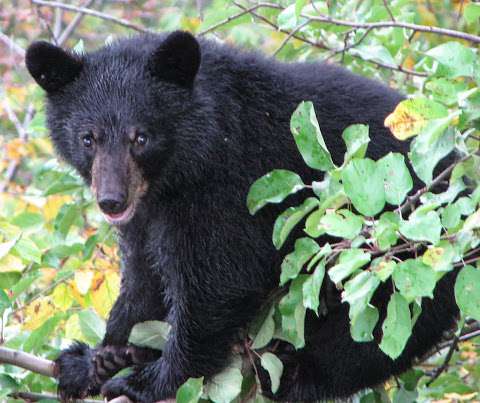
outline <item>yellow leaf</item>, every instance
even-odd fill
[[[470,400],[477,396],[478,393],[477,392],[473,392],[473,393],[466,394],[450,393],[446,393],[445,396],[446,397],[453,400],[460,401],[465,401]]]
[[[76,271],[74,277],[74,283],[76,287],[80,294],[84,295],[87,294],[91,286],[94,274],[92,271],[86,270],[79,270],[81,271]]]
[[[52,298],[54,305],[62,311],[66,311],[71,306],[73,302],[73,298],[67,285],[62,283],[55,288],[52,294]]]
[[[73,314],[75,315],[70,316],[65,325],[65,337],[72,340],[86,341],[81,330],[80,325],[78,314]]]
[[[106,318],[119,294],[120,284],[120,276],[116,271],[110,270],[101,274],[97,273],[91,290],[92,298],[92,304],[95,310],[102,318]]]
[[[48,198],[43,210],[45,219],[47,221],[49,221],[56,217],[61,207],[72,200],[72,197],[68,195],[56,195],[48,197]]]
[[[440,262],[444,253],[445,252],[443,248],[437,247],[432,247],[434,248],[429,248],[424,254],[422,258],[423,263],[424,263],[429,266],[434,267]]]
[[[417,98],[413,99],[408,99],[400,102],[392,113],[385,118],[384,125],[389,128],[393,135],[400,140],[405,140],[418,134],[431,122],[448,116],[448,111],[444,106],[425,98]]]
[[[15,271],[19,272],[23,271],[23,270],[25,266],[22,261],[22,259],[18,257],[11,254],[9,254],[1,259],[0,262],[0,272],[6,272]]]
[[[79,293],[76,287],[73,283],[71,284],[69,284],[69,289],[71,293],[72,296],[77,303],[84,308],[87,307],[87,303],[84,296]]]
[[[43,297],[34,301],[28,305],[25,309],[25,318],[23,322],[23,328],[27,330],[34,330],[40,326],[48,319],[54,314],[55,310],[53,305],[49,297]]]

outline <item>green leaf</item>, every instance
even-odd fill
[[[11,223],[23,229],[33,228],[37,228],[42,226],[44,222],[44,218],[41,214],[28,212],[23,212],[12,219]]]
[[[32,240],[28,238],[23,237],[18,240],[13,249],[25,262],[30,263],[30,262],[41,263],[42,252]]]
[[[373,61],[389,65],[390,66],[394,66],[396,65],[395,61],[387,48],[381,45],[360,45],[350,49],[350,53],[359,56],[363,59],[369,61]]]
[[[280,385],[280,381],[283,370],[283,363],[278,357],[273,354],[269,352],[264,352],[261,357],[261,366],[269,373],[271,384],[271,389],[272,393],[276,393]]]
[[[57,314],[52,317],[48,319],[39,327],[31,332],[29,336],[26,340],[23,346],[23,350],[27,352],[37,352],[47,343],[49,338],[56,328],[62,319],[64,319],[64,314]]]
[[[321,230],[322,234],[324,232],[332,236],[348,239],[354,239],[361,231],[363,224],[363,218],[346,209],[342,209],[333,212],[329,212],[321,218],[317,230]]]
[[[477,54],[470,48],[463,45],[458,42],[447,42],[427,51],[426,54],[439,62],[439,66],[437,70],[436,74],[450,78],[455,78],[460,76],[475,77],[479,66]]]
[[[346,195],[350,198],[354,207],[362,214],[368,216],[373,216],[381,211],[385,204],[385,196],[383,180],[383,172],[379,169],[375,161],[368,159],[354,159],[343,169],[341,175]]]
[[[480,4],[476,3],[470,3],[465,6],[464,14],[463,14],[465,19],[468,24],[477,23],[479,22],[480,18]]]
[[[339,256],[338,263],[329,270],[328,274],[331,280],[336,284],[340,283],[343,280],[352,274],[356,270],[360,268],[366,264],[370,261],[371,255],[367,253],[360,249],[349,249],[341,252]]]
[[[5,272],[0,272],[0,288],[5,289],[9,289],[15,285],[21,278],[21,273],[20,273],[16,271],[9,271]]]
[[[296,0],[295,3],[295,14],[297,19],[298,19],[302,11],[302,10],[306,4],[308,0]]]
[[[281,316],[281,333],[276,335],[276,337],[287,341],[294,345],[298,349],[304,347],[305,343],[304,332],[304,323],[306,310],[302,303],[303,297],[303,285],[309,276],[307,275],[299,275],[290,285],[288,293],[283,297],[279,303],[279,309]]]
[[[309,167],[323,171],[327,171],[335,167],[320,130],[312,102],[301,102],[293,114],[291,120],[291,131],[300,152],[305,162]]]
[[[480,270],[470,265],[466,265],[460,272],[457,277],[455,285],[455,297],[460,310],[466,315],[471,317],[476,320],[480,320]]]
[[[454,204],[451,204],[446,206],[442,212],[441,217],[441,221],[443,226],[448,229],[452,229],[456,227],[460,224],[461,216],[460,208]]]
[[[215,403],[228,403],[232,401],[240,394],[243,377],[239,368],[230,366],[212,378],[205,387],[208,397]]]
[[[130,333],[129,342],[137,346],[150,348],[162,351],[168,339],[168,337],[171,327],[167,322],[151,320],[153,321],[147,321],[135,324]]]
[[[349,305],[350,318],[354,317],[367,308],[374,293],[380,284],[380,281],[378,277],[370,271],[363,271],[352,278],[344,284],[344,290],[342,293],[342,302],[347,302]]]
[[[250,188],[247,198],[247,204],[250,214],[254,214],[268,203],[280,203],[289,195],[295,193],[304,188],[304,184],[301,179],[300,176],[290,171],[278,169],[267,174],[255,181]]]
[[[374,228],[374,235],[376,239],[378,246],[381,250],[386,250],[393,246],[397,243],[398,237],[397,231],[399,227],[400,219],[398,215],[392,212],[386,212],[381,215],[379,220],[376,224]]]
[[[457,82],[457,81],[445,78],[436,78],[431,81],[427,82],[425,86],[428,90],[432,92],[434,99],[439,101],[448,106],[454,106],[457,102],[457,94],[468,89],[467,83],[462,82]]]
[[[393,273],[393,279],[396,287],[405,299],[410,302],[419,297],[426,297],[433,298],[433,291],[435,287],[437,279],[437,276],[434,270],[429,266],[425,264],[419,259],[409,259],[397,265]]]
[[[275,311],[273,305],[269,310],[260,327],[253,339],[253,342],[251,348],[255,350],[255,349],[259,349],[264,347],[272,340],[275,330],[275,323],[273,317]]]
[[[379,319],[379,314],[378,309],[371,305],[367,305],[364,310],[361,311],[350,320],[350,329],[353,340],[357,342],[364,342],[373,341],[373,337],[372,333]]]
[[[375,275],[381,280],[379,281],[385,282],[391,276],[395,269],[397,265],[395,261],[391,260],[387,261],[388,260],[380,260],[375,263],[377,264],[372,264],[372,270]]]
[[[387,315],[382,327],[383,335],[379,348],[391,358],[394,359],[398,358],[402,352],[412,332],[412,325],[408,303],[402,295],[398,293],[391,294],[391,297],[387,309]]]
[[[11,306],[11,302],[9,298],[5,292],[0,288],[0,317],[2,317],[4,311]]]
[[[318,309],[320,298],[320,292],[324,277],[325,273],[325,264],[323,260],[316,266],[314,273],[308,277],[306,281],[303,284],[302,291],[303,289],[303,304],[305,308],[313,310],[314,312],[318,314]]]
[[[410,216],[408,221],[400,221],[399,231],[408,239],[414,241],[426,241],[435,244],[440,240],[441,231],[442,229],[440,219],[436,211],[429,211],[428,213],[419,215],[413,214]]]
[[[273,243],[277,250],[281,248],[292,230],[302,219],[316,207],[318,206],[318,199],[311,197],[305,200],[301,206],[291,207],[286,210],[279,216],[277,218],[274,225],[273,234]]]
[[[364,158],[366,153],[368,144],[370,140],[369,137],[369,129],[368,125],[359,124],[355,124],[348,127],[343,131],[342,137],[345,142],[347,150],[345,154],[344,161],[345,166],[351,159],[356,158]]]
[[[73,203],[66,205],[62,206],[60,212],[55,220],[55,227],[59,234],[66,238],[70,229],[74,223],[82,217],[80,205]]]
[[[93,344],[97,344],[102,341],[105,334],[106,328],[105,321],[98,316],[92,309],[86,309],[88,310],[83,310],[78,313],[80,328],[84,336],[89,342]]]
[[[315,253],[319,252],[320,248],[318,244],[313,239],[304,237],[297,240],[295,243],[294,251],[286,256],[283,261],[281,266],[280,285],[284,285],[289,280],[295,279],[305,264]]]
[[[195,403],[199,402],[203,389],[203,377],[198,378],[189,378],[178,390],[176,394],[176,403]]]
[[[408,193],[413,187],[413,181],[409,171],[405,163],[404,156],[398,153],[391,153],[391,152],[378,161],[377,162],[378,169],[382,169],[384,180],[385,198],[388,203],[395,205],[400,205],[405,199]]]

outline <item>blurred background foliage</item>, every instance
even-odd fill
[[[468,87],[462,79],[445,80],[440,83],[428,80],[437,67],[434,59],[425,57],[425,51],[453,39],[447,36],[394,27],[370,28],[368,24],[382,21],[401,22],[445,28],[473,35],[480,35],[480,4],[469,0],[379,0],[273,1],[269,3],[223,0],[202,1],[174,0],[88,0],[57,2],[38,0],[0,0],[0,282],[0,344],[52,359],[75,338],[95,345],[102,339],[107,315],[118,293],[120,281],[115,235],[100,215],[90,193],[76,173],[55,157],[46,127],[42,92],[29,77],[23,63],[24,50],[32,40],[45,39],[80,52],[93,50],[119,37],[145,31],[184,29],[240,47],[258,50],[286,61],[322,60],[329,63],[338,63],[357,73],[381,80],[407,94],[433,96],[447,105]],[[423,378],[414,397],[405,393],[393,395],[396,402],[416,401],[480,401],[480,339],[471,338],[454,351],[450,367],[427,386],[429,378],[443,361],[445,352],[433,356],[408,374],[412,379]],[[43,393],[47,400],[55,390],[54,380],[7,365],[0,365],[0,400],[13,401],[17,398],[39,399],[33,393]],[[329,21],[309,21],[299,12],[323,16],[353,23],[347,26]],[[382,399],[389,399],[388,391],[399,384],[393,380],[380,395]],[[480,115],[480,103],[478,99],[471,106],[470,113]],[[456,38],[459,43],[476,48],[471,42]],[[254,397],[244,397],[240,401],[255,401]]]

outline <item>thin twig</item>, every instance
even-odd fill
[[[23,58],[25,55],[25,50],[19,45],[14,42],[11,38],[1,31],[0,32],[0,41],[1,41],[11,50]]]
[[[78,7],[73,5],[55,1],[37,0],[31,0],[32,3],[36,5],[54,8],[58,8],[79,13],[81,13],[105,20],[134,30],[140,32],[147,33],[152,31],[146,28],[130,22],[124,19],[120,18],[101,12],[84,7]]]
[[[469,154],[456,161],[445,169],[428,185],[418,190],[413,196],[409,197],[405,203],[399,209],[402,215],[406,213],[410,207],[413,207],[423,194],[433,188],[442,181],[450,175],[453,170],[458,164],[463,162],[472,157],[472,154]]]
[[[57,41],[58,45],[58,46],[62,46],[69,38],[81,22],[86,13],[80,12],[78,12],[74,18],[67,26],[59,36]],[[93,4],[94,0],[87,0],[83,5],[82,3],[82,7],[87,8],[91,6]]]
[[[460,337],[456,336],[455,337],[452,341],[446,356],[441,366],[437,368],[431,378],[426,384],[427,387],[431,385],[444,371],[448,369],[449,364],[454,352],[457,348],[459,342],[459,338]]]
[[[443,28],[416,24],[398,21],[385,21],[365,23],[356,22],[337,19],[324,15],[313,16],[301,14],[302,17],[309,18],[313,21],[331,24],[341,26],[346,26],[354,28],[363,29],[400,28],[409,29],[420,32],[428,33],[460,39],[474,43],[480,43],[480,36],[474,35],[459,31]],[[263,2],[258,3],[259,7],[278,9],[282,10],[285,8],[280,5],[272,3]]]
[[[417,76],[422,77],[426,77],[429,75],[427,73],[419,72],[412,70],[399,66],[389,65],[378,61],[370,60],[366,60],[362,58],[358,55],[351,54],[352,57],[359,59],[365,62],[373,64],[379,67],[401,72],[405,74]],[[307,44],[319,49],[330,51],[333,50],[324,44],[322,42],[318,42],[308,39],[297,34],[292,36],[292,37]],[[289,35],[290,31],[284,29],[280,29],[280,27],[271,21],[267,18],[251,10],[250,14],[260,20],[264,22],[275,30]],[[243,9],[243,10],[247,10],[247,8],[241,4],[233,0],[233,2],[236,6]],[[262,5],[263,3],[258,4]]]
[[[396,21],[394,16],[388,4],[388,0],[383,0],[383,2],[384,6],[388,13],[392,21],[394,22]]]
[[[286,45],[294,35],[298,32],[304,27],[310,23],[310,22],[309,18],[302,23],[293,29],[285,38],[277,49],[273,52],[272,56],[276,56]]]
[[[203,36],[217,29],[222,26],[226,25],[232,21],[252,12],[262,6],[259,5],[255,5],[249,8],[243,8],[243,11],[228,17],[223,20],[204,30],[197,34],[197,36]]]

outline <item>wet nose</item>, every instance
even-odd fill
[[[126,198],[122,195],[107,195],[102,197],[98,202],[100,208],[104,213],[109,214],[117,214],[122,212],[127,208]]]

